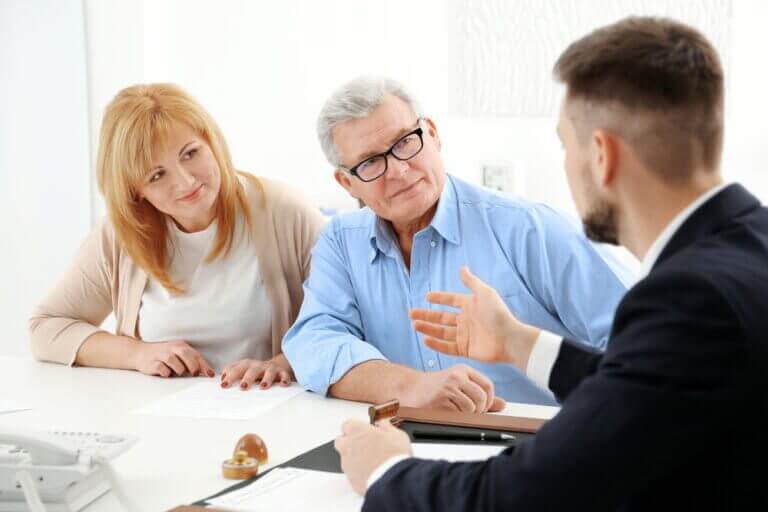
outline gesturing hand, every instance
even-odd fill
[[[280,354],[267,361],[263,361],[254,359],[244,359],[226,366],[222,372],[221,381],[221,386],[225,388],[229,387],[240,380],[240,388],[244,390],[249,388],[258,381],[260,381],[260,389],[267,389],[271,387],[273,383],[279,382],[283,386],[288,386],[294,379],[294,375],[291,367],[284,355]]]
[[[430,348],[451,355],[461,356],[487,362],[502,362],[511,363],[524,370],[532,347],[539,335],[540,330],[522,323],[514,317],[496,291],[469,271],[466,266],[461,269],[461,281],[470,289],[470,294],[447,292],[431,292],[426,296],[429,303],[451,306],[460,309],[458,313],[420,309],[412,309],[410,314],[415,330],[426,335],[425,342]]]
[[[181,376],[185,375],[214,377],[215,373],[211,366],[200,353],[183,340],[162,342],[142,342],[136,354],[135,368],[142,373],[149,375],[155,375],[163,377]]]

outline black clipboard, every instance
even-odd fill
[[[237,483],[201,500],[197,501],[192,505],[202,506],[206,505],[208,500],[230,493],[248,485],[277,468],[295,468],[340,473],[342,472],[339,455],[334,448],[334,443],[332,439],[328,442],[301,454],[252,478]],[[510,433],[510,430],[497,430],[481,428],[452,426],[448,425],[417,423],[409,421],[404,421],[398,426],[407,432],[413,442],[413,429],[425,432],[438,432],[442,433],[463,432],[489,432]],[[511,448],[536,434],[512,431],[516,441],[509,443],[492,443],[481,441],[461,441],[461,444],[494,445],[506,444]],[[433,440],[417,439],[419,443],[429,442],[436,443],[457,443],[453,441]]]

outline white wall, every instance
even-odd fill
[[[77,0],[3,0],[0,4],[0,190],[4,199],[0,204],[0,266],[3,278],[0,287],[0,323],[2,330],[0,353],[25,353],[28,349],[26,326],[31,307],[63,271],[90,227],[89,152],[86,82],[85,42],[81,2]]]
[[[67,263],[89,224],[103,213],[103,205],[88,177],[93,174],[85,144],[90,140],[91,162],[95,151],[103,108],[119,89],[138,82],[171,81],[181,84],[202,102],[222,126],[238,168],[292,183],[324,207],[353,208],[354,204],[335,183],[314,136],[315,117],[325,97],[342,81],[363,73],[387,74],[408,84],[440,129],[448,171],[479,183],[483,161],[507,162],[522,178],[524,196],[573,212],[562,170],[562,153],[554,131],[556,94],[549,76],[550,65],[567,41],[596,26],[630,14],[672,15],[696,25],[713,39],[723,55],[728,72],[727,122],[724,175],[745,182],[762,200],[768,200],[768,152],[763,125],[768,116],[768,68],[762,64],[768,37],[763,25],[768,16],[768,3],[760,0],[392,0],[283,0],[279,2],[252,0],[82,0],[3,0],[0,4],[0,173],[0,183],[9,199],[2,205],[3,240],[10,242],[0,257],[11,283],[0,292],[0,311],[11,334],[7,345],[18,351],[27,343],[24,325],[29,308]],[[83,43],[83,22],[88,35]]]
[[[381,2],[373,0],[285,0],[278,2],[231,0],[225,3],[196,0],[115,1],[106,9],[103,2],[88,0],[86,4],[90,28],[89,59],[93,65],[92,78],[119,73],[124,82],[92,79],[92,122],[98,124],[103,107],[119,87],[141,81],[172,81],[183,85],[209,109],[225,131],[238,167],[298,185],[324,207],[350,208],[355,205],[333,181],[315,138],[314,119],[326,95],[342,81],[362,73],[380,73],[397,77],[413,89],[442,132],[445,158],[451,173],[479,182],[482,162],[505,161],[521,174],[525,196],[574,211],[561,170],[561,154],[554,130],[557,93],[550,80],[551,63],[567,42],[592,27],[632,14],[672,15],[692,23],[707,33],[721,50],[728,72],[729,87],[739,91],[738,101],[729,101],[728,142],[740,142],[726,151],[726,176],[743,180],[762,197],[768,197],[768,187],[759,168],[767,161],[761,145],[746,144],[755,131],[755,112],[766,114],[765,69],[750,63],[762,60],[761,49],[768,41],[758,21],[765,18],[766,3],[755,0],[621,0],[584,2],[507,0],[434,0]],[[477,84],[478,97],[467,97],[465,82]],[[490,88],[486,83],[492,77],[506,82]],[[533,113],[537,117],[509,115],[515,111]],[[132,52],[114,43],[126,39]],[[508,62],[507,72],[490,72]],[[543,97],[534,110],[526,106]],[[513,101],[499,101],[506,95]]]

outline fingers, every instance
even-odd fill
[[[431,337],[446,341],[452,341],[456,340],[456,334],[457,330],[456,327],[450,327],[416,320],[413,324],[414,328],[416,331]]]
[[[186,372],[186,366],[182,362],[176,355],[171,353],[166,356],[165,360],[161,361],[167,365],[176,375],[180,376]]]
[[[247,363],[244,361],[242,361],[228,366],[222,373],[222,381],[221,383],[222,387],[227,388],[234,384],[236,382],[240,381],[245,373],[248,367]]]
[[[495,397],[492,404],[488,411],[489,412],[496,412],[500,411],[504,409],[506,405],[506,401],[503,398],[499,397]]]
[[[260,387],[263,389],[267,389],[271,387],[277,376],[278,369],[273,365],[268,365],[264,370],[261,378]]]
[[[288,386],[291,384],[292,378],[290,374],[291,373],[284,369],[281,369],[278,374],[279,380],[281,386]]]
[[[486,396],[486,405],[490,406],[494,404],[496,399],[493,382],[487,377],[481,373],[469,367],[468,374],[469,379],[482,389]],[[480,412],[484,412],[488,409],[485,409]]]
[[[461,392],[469,398],[474,405],[473,409],[467,412],[474,412],[481,413],[487,411],[488,407],[492,402],[492,399],[489,399],[487,392],[473,381],[469,380],[460,387]]]
[[[241,380],[240,387],[242,390],[246,390],[250,388],[257,380],[261,378],[264,373],[265,367],[264,363],[260,363],[254,364],[250,364],[244,374]]]
[[[466,395],[462,392],[457,390],[457,392],[453,393],[449,396],[449,400],[453,403],[460,412],[475,412],[476,406],[474,402]]]
[[[175,353],[176,355],[186,368],[191,376],[196,376],[200,370],[199,357],[199,353],[193,349],[189,348],[184,348]]]
[[[483,281],[472,273],[467,266],[463,266],[460,271],[460,276],[462,281],[466,287],[476,294],[480,294],[480,293],[490,287]]]
[[[457,308],[462,308],[468,298],[469,297],[465,294],[450,292],[435,291],[427,293],[426,298],[429,303],[450,306]]]
[[[200,374],[211,378],[215,376],[215,372],[211,366],[203,356],[198,354],[198,359],[200,370]]]
[[[451,398],[447,398],[443,407],[449,410],[459,411],[460,413],[461,409],[460,406]]]
[[[155,361],[151,373],[153,375],[157,375],[161,377],[166,378],[170,377],[174,373],[171,369],[161,361]]]
[[[410,318],[415,321],[423,321],[419,323],[430,322],[428,323],[437,324],[449,326],[455,326],[457,323],[457,314],[452,312],[415,308],[410,310]]]
[[[455,342],[442,341],[432,337],[425,337],[424,341],[425,345],[434,350],[448,355],[460,356],[458,344]]]

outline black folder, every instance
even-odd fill
[[[333,445],[333,440],[319,446],[281,464],[250,479],[239,482],[217,493],[199,501],[193,505],[203,506],[208,500],[234,491],[250,484],[276,468],[294,468],[341,473],[340,459]],[[413,442],[413,429],[426,433],[435,432],[445,433],[464,432],[489,432],[510,433],[510,430],[497,430],[434,424],[417,423],[409,421],[405,421],[398,426],[408,433]],[[517,440],[508,444],[512,449],[517,444],[535,434],[525,432],[512,432]],[[468,444],[489,445],[487,441],[462,441],[461,444]],[[429,441],[419,438],[418,443],[426,442],[445,443],[440,440]]]

